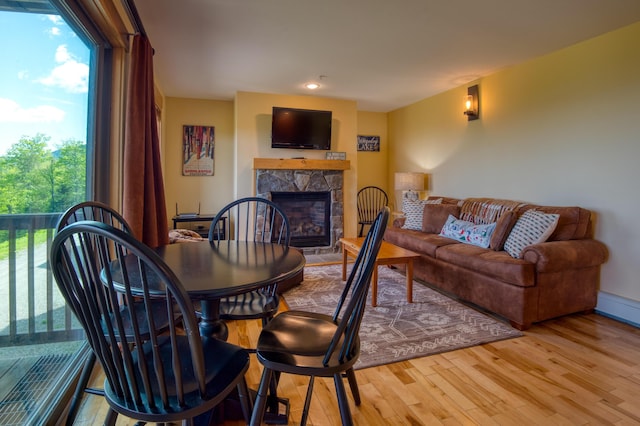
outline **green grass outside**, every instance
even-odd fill
[[[37,230],[34,235],[34,242],[36,245],[41,244],[46,242],[47,234],[47,230]],[[8,259],[9,253],[9,240],[0,242],[0,260]],[[26,250],[28,246],[28,236],[24,236],[16,239],[16,251]]]

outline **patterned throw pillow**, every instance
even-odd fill
[[[424,206],[427,204],[440,204],[443,199],[427,200],[412,200],[404,197],[402,204],[402,210],[406,219],[402,229],[418,230],[418,231],[422,230],[422,223]]]
[[[450,214],[440,233],[441,236],[447,237],[459,241],[463,243],[470,244],[485,248],[488,248],[491,238],[496,226],[496,223],[481,225],[477,225],[471,222],[460,220],[451,215]]]
[[[536,210],[527,210],[516,222],[504,245],[504,250],[515,258],[520,258],[523,250],[527,246],[546,241],[556,228],[559,218],[559,214],[546,214]]]

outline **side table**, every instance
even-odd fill
[[[208,238],[209,228],[211,223],[216,215],[214,214],[185,214],[181,215],[176,215],[172,217],[173,225],[173,229],[177,229],[178,223],[187,223],[190,229],[198,233],[204,238]],[[220,223],[219,221],[221,239],[226,239],[225,230],[227,217],[223,216]]]

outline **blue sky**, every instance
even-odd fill
[[[88,48],[73,32],[59,16],[9,12],[0,12],[0,155],[4,155],[9,148],[23,136],[34,136],[41,133],[51,137],[50,146],[53,150],[63,141],[70,139],[86,141],[87,97],[90,53]]]

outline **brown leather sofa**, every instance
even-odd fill
[[[516,201],[485,198],[472,198],[461,200],[445,197],[430,196],[429,200],[441,200],[441,204],[425,204],[423,213],[421,230],[401,229],[406,218],[398,218],[386,231],[384,240],[421,254],[420,259],[414,262],[414,277],[428,284],[505,318],[515,327],[522,330],[527,329],[533,323],[572,313],[592,311],[596,307],[601,265],[607,260],[608,252],[606,246],[593,238],[593,227],[591,211],[578,207],[538,206]],[[518,259],[504,251],[504,243],[518,218],[529,209],[560,214],[556,228],[546,241],[525,247]],[[496,222],[496,227],[491,237],[491,244],[487,249],[438,235],[449,214],[476,223]]]

